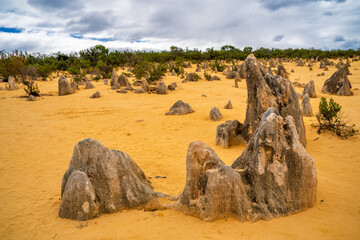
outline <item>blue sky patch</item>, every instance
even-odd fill
[[[20,28],[14,28],[0,27],[0,32],[11,33],[19,33],[23,32],[24,29]]]

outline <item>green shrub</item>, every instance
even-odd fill
[[[313,125],[314,127],[318,127],[318,133],[320,134],[322,130],[328,130],[334,133],[340,137],[346,138],[350,136],[354,136],[359,130],[355,129],[355,124],[348,125],[348,121],[343,117],[340,111],[342,107],[331,98],[328,104],[326,98],[322,97],[319,104],[319,111],[316,115],[319,125]]]
[[[219,72],[223,72],[225,70],[226,66],[224,65],[220,65],[219,61],[215,61],[212,65],[211,63],[210,66],[212,69],[213,70],[215,70],[215,67]]]
[[[150,75],[147,79],[148,82],[151,82],[159,80],[164,76],[167,70],[168,69],[164,66],[160,64],[157,66],[153,66],[149,71],[149,75]]]

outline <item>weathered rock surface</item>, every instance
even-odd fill
[[[73,153],[69,166],[63,177],[61,188],[61,202],[59,210],[59,217],[66,218],[82,221],[91,219],[97,217],[103,213],[111,213],[119,210],[137,208],[142,207],[156,198],[149,182],[144,173],[130,157],[126,153],[115,150],[109,150],[97,140],[88,138],[79,142],[75,147]]]
[[[230,99],[224,107],[226,109],[232,109],[233,107],[231,102]]]
[[[289,75],[286,70],[283,66],[283,64],[282,66],[281,64],[277,66],[277,75],[279,75],[284,78],[289,79]]]
[[[197,82],[198,80],[199,79],[197,75],[193,73],[188,73],[186,76],[185,81],[192,81]]]
[[[215,107],[211,109],[210,114],[210,120],[215,121],[220,121],[223,117],[220,111],[217,107]]]
[[[311,105],[309,95],[306,93],[304,96],[304,97],[301,103],[302,112],[303,116],[307,117],[311,117],[314,116]]]
[[[277,75],[273,77],[269,75],[266,71],[263,71],[253,54],[250,54],[245,61],[246,69],[246,74],[247,90],[248,94],[246,116],[244,123],[244,131],[242,132],[243,138],[248,142],[256,130],[263,114],[268,108],[273,107],[279,110],[281,116],[285,117],[289,115],[293,117],[295,121],[296,128],[299,134],[300,142],[306,147],[306,137],[305,128],[297,95],[295,90],[292,84],[289,80]]]
[[[194,111],[189,104],[182,101],[183,100],[179,100],[170,108],[169,112],[165,113],[167,115],[182,115],[187,114],[195,112]]]
[[[224,148],[229,148],[229,146],[234,145],[238,145],[242,143],[246,143],[241,134],[243,130],[243,125],[239,121],[235,119],[236,120],[229,120],[217,126],[216,132],[215,145],[219,145]]]
[[[126,76],[122,74],[118,77],[118,82],[120,85],[121,86],[126,86],[130,85],[130,84]]]
[[[118,82],[117,79],[118,81],[118,77],[116,69],[114,68],[112,72],[110,84],[111,86],[115,86],[113,85]]]
[[[14,76],[9,76],[8,78],[8,82],[9,90],[18,90],[19,88],[17,84]]]
[[[332,94],[336,94],[342,96],[349,96],[353,95],[351,84],[347,77],[346,70],[342,67],[341,67],[328,79],[325,82],[322,88],[322,93]]]
[[[78,89],[79,91],[79,85],[75,82],[74,81],[70,83],[70,86],[73,90],[75,93]]]
[[[168,93],[167,90],[167,88],[164,82],[159,82],[157,91],[156,92],[157,94],[164,95]]]
[[[120,84],[116,82],[111,88],[113,90],[121,89],[121,88]]]
[[[142,87],[145,92],[149,92],[150,90],[148,82],[144,79],[140,82],[142,82]]]
[[[59,78],[58,83],[58,95],[60,96],[67,95],[75,93],[76,90],[72,88],[69,82],[66,78],[62,76],[62,77]]]
[[[239,76],[241,79],[245,79],[246,77],[246,72],[245,63],[242,63],[240,66],[239,72]]]
[[[98,91],[94,93],[89,97],[92,98],[100,98],[101,96],[100,92]]]
[[[251,212],[251,203],[246,193],[246,186],[242,183],[241,176],[229,166],[225,165],[212,149],[202,142],[198,141],[190,143],[186,159],[186,184],[184,189],[180,196],[178,201],[170,206],[187,214],[196,216],[206,221],[212,221],[216,219],[232,216],[237,218],[243,221],[248,219],[250,209]]]
[[[316,98],[317,96],[315,88],[315,85],[313,80],[312,80],[308,82],[305,87],[302,93],[303,96],[305,96],[305,94],[308,94],[310,98]]]
[[[139,89],[135,89],[134,92],[136,94],[146,93],[144,92],[146,91],[142,88],[137,88]]]
[[[309,207],[314,206],[316,200],[317,180],[315,161],[306,151],[301,142],[294,120],[292,116],[281,117],[277,109],[271,108],[263,114],[262,119],[257,130],[245,150],[238,159],[235,160],[231,167],[239,172],[248,188],[248,196],[251,200],[253,209],[252,213],[257,215],[256,219],[270,219],[274,217],[287,215],[301,211]]]

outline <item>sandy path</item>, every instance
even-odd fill
[[[236,90],[233,86],[233,80],[227,80],[219,73],[222,80],[210,82],[204,80],[182,84],[179,78],[167,76],[164,81],[168,84],[174,81],[178,82],[179,89],[166,95],[144,94],[137,95],[132,93],[122,94],[117,93],[101,82],[95,83],[96,89],[84,90],[83,86],[76,94],[62,97],[54,96],[43,97],[34,102],[28,102],[23,98],[15,98],[24,94],[23,90],[0,92],[0,239],[204,239],[360,239],[360,136],[342,140],[328,133],[320,135],[309,125],[315,122],[316,118],[305,118],[308,145],[307,150],[316,161],[318,176],[318,199],[315,207],[294,215],[271,220],[252,223],[247,222],[243,223],[231,218],[211,222],[205,222],[172,210],[149,212],[138,210],[123,211],[101,217],[87,222],[87,226],[81,229],[77,228],[78,222],[59,218],[57,213],[60,202],[60,189],[61,179],[68,166],[74,145],[79,141],[88,137],[96,138],[109,148],[121,150],[129,154],[145,172],[147,176],[166,176],[166,179],[151,179],[155,190],[174,195],[178,195],[183,189],[185,182],[185,163],[187,148],[190,142],[200,140],[211,146],[225,163],[231,164],[241,153],[246,146],[237,146],[226,149],[214,146],[215,130],[218,122],[209,121],[209,113],[212,107],[217,106],[225,118],[221,121],[237,119],[243,123],[246,107],[246,85],[244,79]],[[323,77],[316,77],[316,73],[321,73],[318,63],[311,72],[308,67],[297,67],[290,63],[284,65],[288,71],[295,69],[289,79],[305,83],[314,79],[319,98],[311,99],[313,111],[317,112],[318,104],[321,96],[331,97],[320,93],[323,82],[336,70],[333,66]],[[354,91],[356,95],[349,97],[332,96],[356,125],[360,127],[360,91]],[[195,113],[183,116],[164,116],[171,105],[180,99],[188,103],[194,108]],[[360,62],[355,62],[350,69],[353,74],[349,78],[355,88],[360,88],[360,69]],[[57,92],[57,81],[39,83],[39,87],[42,93]],[[98,89],[104,97],[90,100],[89,96]],[[222,107],[231,99],[234,108],[228,111]],[[5,84],[1,82],[0,86],[4,88]],[[302,88],[295,88],[300,93]],[[204,93],[208,97],[200,97]]]

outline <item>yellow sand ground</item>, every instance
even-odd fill
[[[345,139],[341,139],[329,133],[318,135],[311,124],[316,122],[315,118],[304,118],[308,143],[307,150],[316,161],[318,177],[317,204],[312,208],[297,214],[268,221],[248,222],[240,222],[232,218],[223,219],[213,222],[205,222],[172,210],[145,212],[141,210],[129,210],[101,216],[93,220],[82,223],[86,227],[78,228],[80,222],[58,218],[61,179],[68,166],[74,146],[78,141],[89,137],[97,139],[110,149],[122,150],[130,155],[148,176],[166,176],[166,179],[151,179],[155,190],[174,195],[180,194],[185,184],[186,169],[185,164],[187,149],[190,142],[200,140],[211,146],[225,163],[230,164],[241,154],[246,146],[234,146],[227,150],[214,145],[216,126],[220,123],[210,121],[209,114],[212,107],[218,107],[225,118],[221,121],[236,119],[243,122],[245,117],[246,103],[246,84],[244,80],[234,89],[234,80],[227,80],[220,72],[221,81],[210,82],[203,80],[181,84],[181,78],[166,76],[165,80],[166,84],[176,81],[180,87],[167,95],[143,94],[123,94],[117,93],[101,82],[95,83],[96,89],[86,90],[82,87],[75,95],[57,97],[57,80],[38,83],[41,93],[52,93],[56,95],[41,97],[35,102],[29,102],[18,96],[25,95],[23,90],[12,91],[0,90],[0,239],[167,239],[360,239],[360,136]],[[336,69],[332,66],[323,78],[315,75],[322,72],[317,63],[310,72],[308,67],[299,67],[289,63],[284,65],[288,71],[294,69],[295,73],[290,75],[290,80],[306,83],[310,80],[315,81],[318,98],[311,100],[313,111],[317,112],[320,96],[332,97],[342,105],[342,110],[351,117],[352,122],[360,126],[360,91],[354,91],[354,97],[340,97],[321,94],[321,88],[324,82]],[[165,116],[171,105],[180,99],[188,103],[194,108],[195,113],[183,116]],[[360,88],[360,62],[354,62],[350,69],[353,74],[349,78],[354,88]],[[98,90],[104,96],[98,99],[89,99],[90,94]],[[228,110],[223,108],[229,99],[235,108]],[[1,87],[5,88],[5,83],[1,83]],[[299,93],[303,88],[296,88]]]

